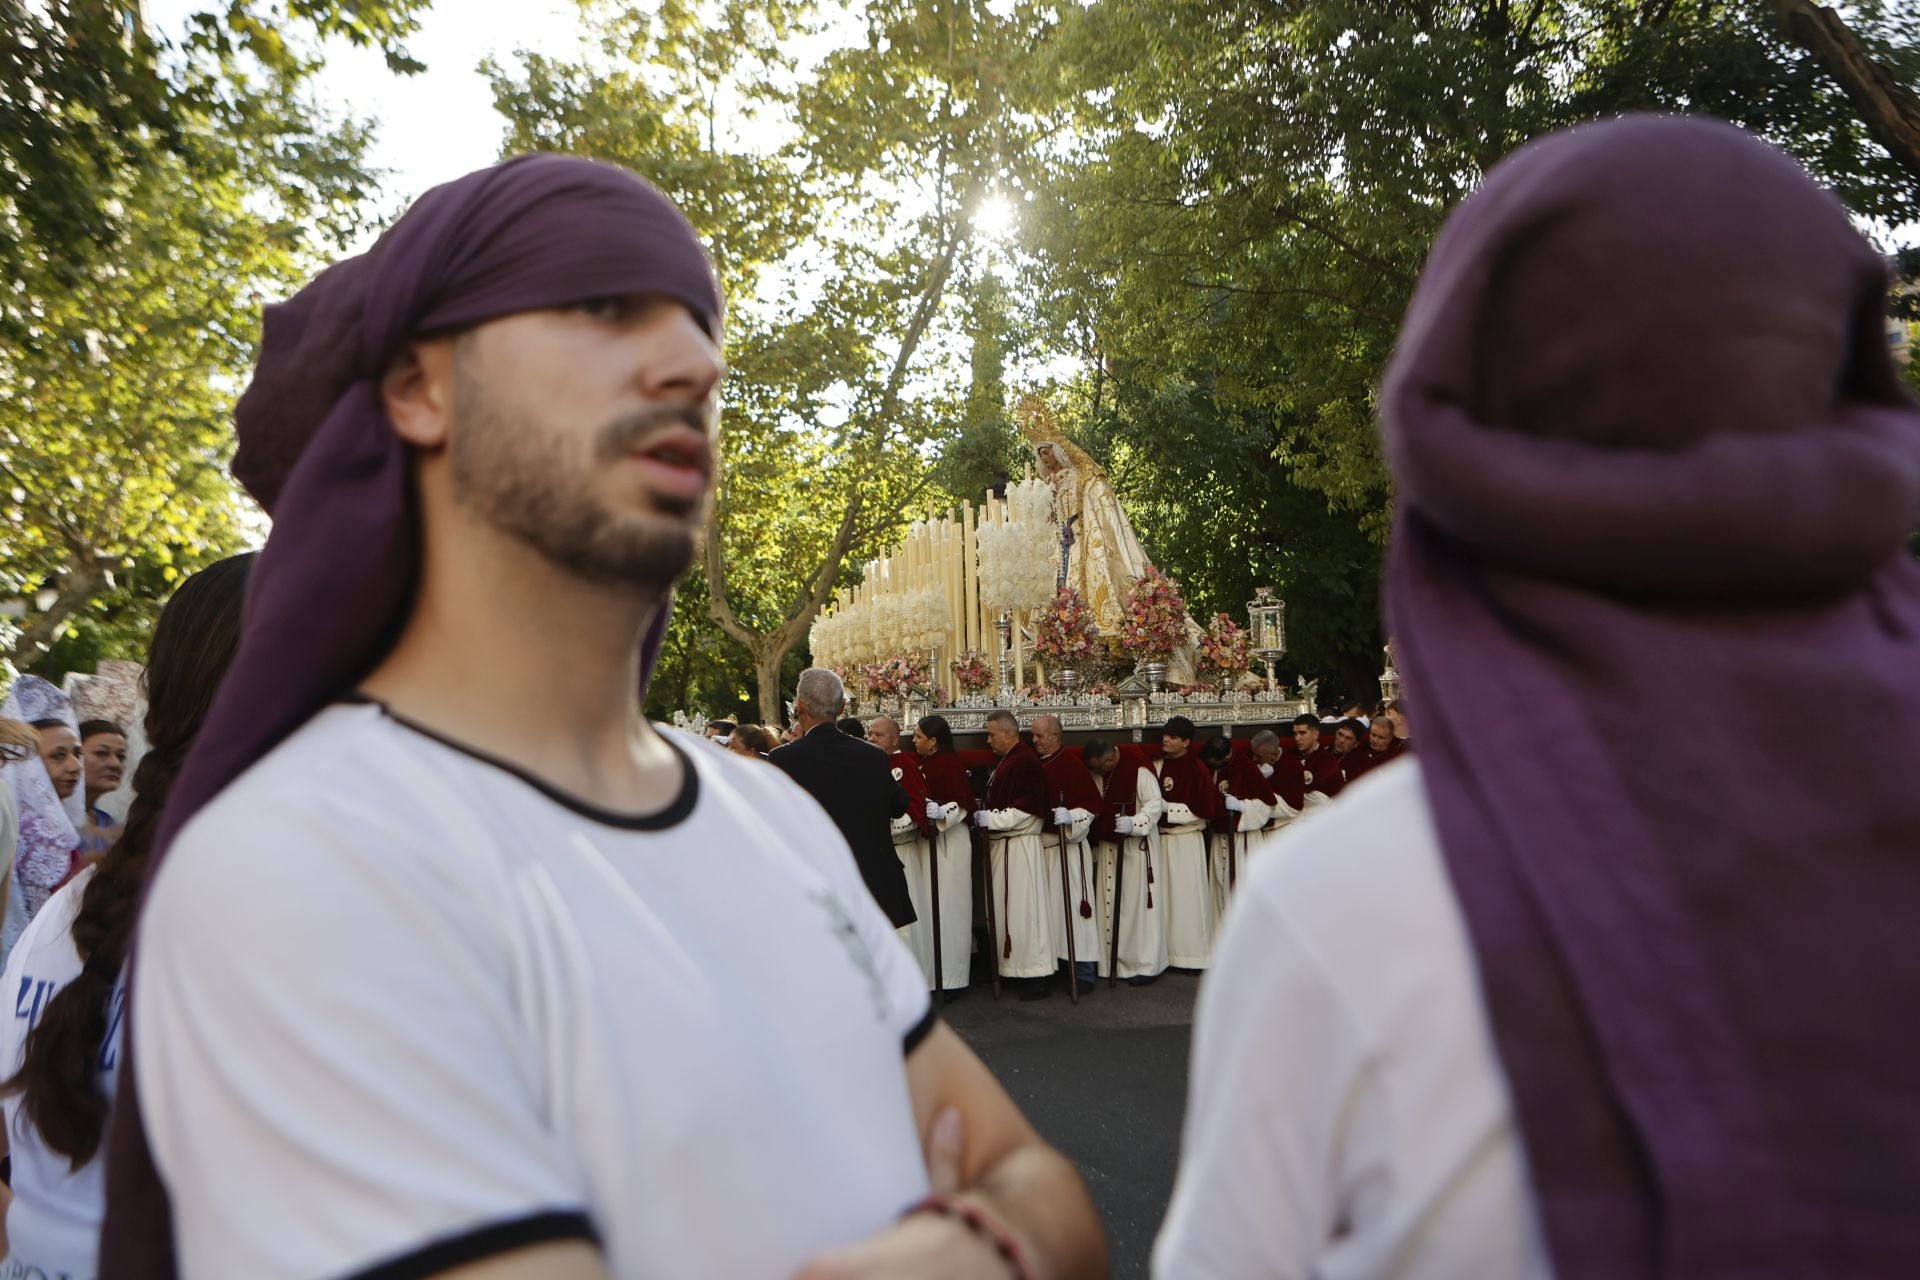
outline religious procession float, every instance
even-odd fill
[[[1067,731],[1129,733],[1135,740],[1177,714],[1203,725],[1271,725],[1313,709],[1313,685],[1290,692],[1276,678],[1276,665],[1285,654],[1284,603],[1263,586],[1247,605],[1245,622],[1219,612],[1204,626],[1189,615],[1179,584],[1150,562],[1102,467],[1062,433],[1046,404],[1031,396],[1020,406],[1019,425],[1034,454],[1028,474],[999,495],[912,523],[899,545],[865,565],[860,584],[841,590],[811,628],[811,659],[844,677],[856,717],[890,716],[905,724],[936,710],[961,735],[983,731],[988,714],[1004,707],[1026,722],[1037,712],[1054,713]]]

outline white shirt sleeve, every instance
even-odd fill
[[[1239,816],[1236,830],[1243,832],[1254,832],[1262,830],[1275,811],[1274,807],[1255,798],[1242,798],[1243,809]]]
[[[1137,772],[1136,787],[1135,828],[1150,830],[1156,826],[1165,809],[1165,804],[1160,782],[1151,769],[1140,767]]]
[[[1153,1274],[1166,1280],[1253,1280],[1316,1275],[1321,1249],[1341,1226],[1349,1125],[1366,1122],[1371,1109],[1352,1105],[1369,1080],[1362,1039],[1323,968],[1270,903],[1243,888],[1201,990],[1196,1016],[1193,1064],[1178,1180],[1153,1256]]]
[[[536,1000],[515,945],[513,900],[496,868],[475,857],[453,872],[450,857],[346,803],[282,805],[270,811],[231,794],[187,826],[152,890],[133,974],[137,1085],[154,1158],[171,1193],[182,1274],[274,1279],[346,1274],[457,1242],[505,1239],[498,1249],[591,1233],[582,1177],[556,1127],[563,1103],[545,1077]],[[465,845],[451,829],[441,843]]]
[[[1017,808],[982,810],[988,814],[987,831],[998,833],[1016,832],[1023,835],[1041,830],[1044,820]]]

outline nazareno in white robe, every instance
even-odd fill
[[[1047,874],[1057,877],[1057,856],[1042,847],[1043,819],[1016,808],[983,811],[989,818],[983,832],[988,841],[991,878],[987,890],[994,895],[992,910],[995,926],[994,955],[1002,977],[1043,977],[1055,974],[1054,931],[1048,916],[1058,892],[1047,893]]]
[[[1087,840],[1094,816],[1086,810],[1077,808],[1068,811],[1073,820],[1067,831],[1068,898],[1062,907],[1059,865],[1060,832],[1050,824],[1043,840],[1049,856],[1051,874],[1047,877],[1051,901],[1049,910],[1055,937],[1055,953],[1058,960],[1068,960],[1067,927],[1070,920],[1073,928],[1074,959],[1083,962],[1094,961],[1101,933],[1094,873],[1096,863]],[[1078,910],[1083,899],[1089,905],[1090,914],[1083,917]]]
[[[930,841],[920,833],[912,814],[892,819],[892,836],[894,847],[903,867],[910,901],[916,917],[914,922],[897,930],[923,973],[926,985],[930,991],[933,985],[933,923],[930,884]],[[946,899],[942,896],[943,928]]]
[[[1209,873],[1206,820],[1196,817],[1188,806],[1169,801],[1166,805],[1161,844],[1166,873],[1158,878],[1166,896],[1168,957],[1170,966],[1198,970],[1205,969],[1209,963],[1215,911]]]
[[[1211,841],[1213,861],[1213,897],[1217,920],[1224,917],[1234,888],[1247,873],[1248,858],[1266,838],[1262,833],[1276,809],[1258,798],[1236,797],[1243,805],[1243,811],[1232,815],[1237,821],[1232,832],[1215,832]]]
[[[967,822],[968,814],[956,803],[945,804],[943,818],[934,824],[931,858],[938,871],[940,895],[941,978],[946,990],[965,989],[969,984],[973,944],[972,927],[972,846]],[[925,914],[931,928],[931,899]],[[928,962],[931,984],[931,958]]]
[[[1098,971],[1106,977],[1111,969],[1113,934],[1116,924],[1119,932],[1119,978],[1158,976],[1168,967],[1166,895],[1158,882],[1165,864],[1158,824],[1164,808],[1157,780],[1149,768],[1138,766],[1135,793],[1134,834],[1114,840],[1100,840],[1093,845],[1100,862],[1098,916],[1103,928]],[[1153,866],[1155,883],[1149,884],[1148,867]],[[1116,911],[1115,890],[1121,895]]]

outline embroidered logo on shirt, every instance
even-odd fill
[[[897,782],[903,780],[903,769],[896,767],[891,770],[893,779]]]
[[[841,900],[830,890],[823,887],[810,892],[809,896],[825,913],[836,937],[847,950],[850,960],[866,979],[870,996],[874,1005],[877,1020],[884,1022],[891,1016],[892,1006],[871,951]]]
[[[1170,776],[1163,776],[1162,781],[1163,791],[1170,792],[1175,789],[1175,780]]]

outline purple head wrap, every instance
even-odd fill
[[[1418,286],[1383,392],[1384,443],[1402,503],[1386,574],[1388,605],[1444,854],[1469,927],[1558,1276],[1575,1277],[1920,1274],[1920,932],[1920,570],[1905,547],[1920,512],[1920,416],[1892,370],[1884,332],[1885,267],[1836,203],[1783,154],[1723,123],[1646,116],[1590,126],[1533,143],[1496,168],[1444,228]],[[1842,735],[1868,722],[1879,731],[1872,751]]]
[[[251,576],[239,649],[169,800],[149,871],[150,878],[181,825],[248,767],[367,674],[395,641],[410,604],[418,566],[418,528],[410,492],[408,455],[380,404],[378,380],[409,340],[455,331],[506,315],[607,296],[655,294],[683,302],[717,339],[723,308],[712,266],[688,222],[662,194],[625,169],[572,157],[532,154],[481,170],[424,194],[366,253],[331,266],[288,302],[267,308],[256,375],[237,408],[235,475],[273,516],[273,528]],[[109,1198],[100,1269],[103,1278],[172,1275],[170,1210],[141,1129],[128,1052],[110,1139]],[[667,618],[663,607],[643,647],[643,681],[658,651]]]

